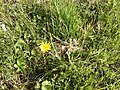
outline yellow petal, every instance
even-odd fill
[[[45,42],[47,43],[42,42],[40,46],[41,51],[44,53],[50,51],[48,50],[52,50],[51,49],[50,43]]]

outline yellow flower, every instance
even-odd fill
[[[52,50],[51,49],[50,43],[44,42],[46,43],[42,42],[40,46],[41,51],[44,53],[50,51],[48,50]]]

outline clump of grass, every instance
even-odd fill
[[[51,29],[52,31],[51,32],[63,40],[69,40],[69,38],[76,38],[80,37],[81,33],[79,29],[81,22],[81,16],[78,15],[77,9],[75,3],[71,0],[70,1],[64,0],[61,1],[61,0],[56,1],[58,0],[53,0],[53,8],[50,8],[55,12],[52,12],[51,21],[52,22]]]
[[[1,0],[0,5],[0,25],[4,25],[4,30],[2,26],[0,28],[0,83],[1,89],[21,89],[36,90],[40,89],[45,90],[62,90],[66,89],[71,90],[71,89],[78,90],[111,89],[109,90],[120,89],[120,74],[120,53],[119,55],[120,47],[120,25],[119,0],[98,0],[94,1],[86,0],[75,1],[71,0],[57,0],[43,1],[35,0],[31,1],[25,0],[11,0],[7,1],[5,0]],[[49,44],[45,43],[50,48],[41,50],[42,42],[49,42]]]

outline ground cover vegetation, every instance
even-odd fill
[[[0,90],[120,90],[120,0],[42,0],[0,0]]]

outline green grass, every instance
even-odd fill
[[[76,1],[70,0],[46,0],[41,2],[37,2],[40,0],[1,0],[0,5],[0,90],[53,90],[120,90],[120,11],[120,4],[119,0],[80,0]],[[41,42],[50,42],[51,46],[51,50],[45,53],[43,53],[40,49]],[[3,24],[5,24],[6,31],[4,31]]]

